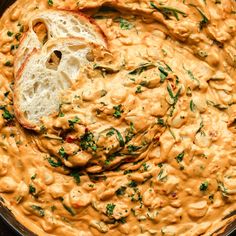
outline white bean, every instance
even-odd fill
[[[2,155],[0,158],[0,176],[2,176],[6,175],[8,170],[9,164],[9,157],[5,155]]]
[[[109,231],[109,227],[103,222],[101,221],[93,220],[90,222],[90,226],[95,228],[100,232],[105,233]]]
[[[207,202],[205,201],[198,201],[200,202],[193,203],[188,206],[188,210],[187,211],[189,215],[189,216],[198,218],[203,217],[206,213],[208,209]]]
[[[15,191],[17,187],[17,184],[15,180],[11,177],[4,177],[0,179],[0,192],[5,193],[11,193]]]
[[[75,187],[77,188],[72,189],[70,193],[69,194],[69,198],[71,205],[75,208],[84,207],[90,204],[91,200],[91,194],[87,193],[80,187]]]

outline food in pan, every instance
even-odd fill
[[[0,21],[0,101],[0,193],[5,205],[12,211],[18,221],[38,235],[177,235],[213,235],[218,229],[222,229],[236,217],[231,213],[236,210],[236,80],[236,2],[228,0],[190,0],[182,1],[164,0],[160,1],[116,0],[85,1],[59,0],[19,0],[5,12]]]

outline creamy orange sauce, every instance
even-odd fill
[[[217,229],[226,225],[228,221],[221,219],[236,209],[236,141],[235,136],[236,94],[235,72],[236,64],[236,2],[231,0],[157,1],[120,0],[114,1],[36,0],[32,1],[18,0],[4,15],[0,22],[0,89],[0,190],[1,196],[20,222],[39,235],[203,235],[212,235]],[[103,59],[84,69],[76,84],[62,95],[60,108],[57,113],[49,117],[42,117],[41,133],[32,133],[22,128],[14,117],[12,94],[14,80],[12,67],[20,38],[27,30],[28,13],[40,9],[59,8],[83,11],[95,19],[108,38],[110,53],[103,55]],[[103,5],[110,7],[98,9]]]

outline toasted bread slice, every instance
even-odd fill
[[[101,45],[105,47],[107,46],[106,39],[103,32],[95,22],[90,18],[86,16],[81,13],[65,10],[46,10],[35,14],[30,18],[29,25],[29,29],[22,39],[15,58],[14,67],[15,78],[24,62],[34,49],[38,49],[42,47],[47,41],[54,39],[66,37],[78,37],[83,38],[90,42]]]
[[[94,49],[102,48],[102,46],[91,43],[82,38],[63,38],[61,39],[51,40],[46,43],[42,49],[34,49],[34,50],[23,65],[15,82],[14,95],[14,108],[16,117],[21,124],[26,128],[30,129],[39,130],[40,126],[40,117],[47,116],[55,112],[59,109],[61,91],[68,89],[76,80],[78,78],[81,68],[91,62],[91,54]]]

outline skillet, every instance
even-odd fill
[[[36,236],[36,234],[35,234],[28,230],[28,229],[18,222],[14,216],[11,211],[4,206],[4,200],[3,200],[0,195],[0,219],[4,222],[5,222],[8,228],[17,235],[22,236]],[[217,230],[215,235],[220,236],[231,236],[235,235],[236,231],[236,220],[235,220],[229,224],[225,229],[224,232],[221,232],[221,229]],[[0,17],[1,17],[5,10],[17,0],[0,0]],[[236,211],[235,211],[231,213],[226,217],[221,220],[224,220],[231,217],[236,215]],[[1,233],[0,231],[0,235],[2,235]]]

